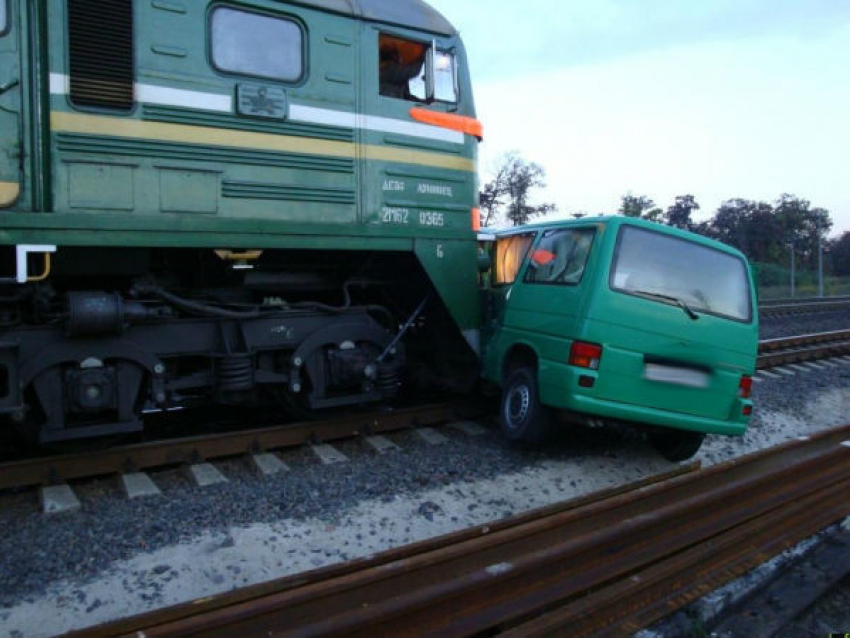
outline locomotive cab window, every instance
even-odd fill
[[[215,67],[223,72],[260,77],[289,82],[299,81],[304,71],[303,34],[299,25],[292,20],[223,7],[213,10],[211,22],[211,33],[212,61]]]
[[[454,54],[444,51],[437,51],[435,66],[435,99],[438,101],[454,103],[458,101],[456,59]]]
[[[565,229],[547,231],[532,254],[526,276],[526,281],[533,283],[559,284],[574,285],[580,283],[592,246],[594,234],[593,229]]]
[[[0,0],[0,36],[5,35],[8,29],[8,24],[9,20],[8,17],[9,13],[8,0]]]
[[[415,82],[424,71],[427,48],[425,44],[387,35],[381,33],[379,41],[379,86],[380,94],[384,96],[410,100],[424,99],[424,83],[422,87],[421,96],[415,94],[413,90]]]
[[[430,74],[433,78],[433,101],[457,103],[457,84],[456,61],[454,54],[441,50],[437,50],[433,60],[429,53],[430,45],[381,33],[379,41],[379,91],[383,96],[421,102],[429,101],[428,80]]]

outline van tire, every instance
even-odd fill
[[[665,459],[675,462],[684,461],[693,457],[699,450],[705,437],[705,433],[683,430],[667,429],[663,430],[659,429],[650,433],[649,440],[652,445]]]
[[[536,445],[545,441],[550,430],[550,410],[540,403],[536,371],[527,365],[512,370],[507,377],[502,394],[500,410],[500,428],[503,435],[510,442],[529,445]]]

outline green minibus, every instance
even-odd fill
[[[747,260],[738,250],[696,234],[634,218],[602,217],[529,225],[487,235],[492,266],[486,291],[487,311],[484,334],[483,373],[485,380],[501,387],[500,429],[508,440],[525,443],[540,443],[551,429],[555,410],[568,422],[636,426],[645,431],[651,443],[669,460],[683,460],[696,454],[706,434],[743,435],[752,413],[751,389],[758,347],[758,322],[755,286]]]

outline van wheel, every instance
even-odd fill
[[[512,442],[527,444],[538,444],[544,441],[549,431],[550,419],[549,410],[540,403],[535,371],[529,367],[520,367],[511,372],[507,378],[502,395],[500,414],[500,429],[505,438]]]
[[[667,460],[677,462],[689,459],[695,455],[700,448],[705,437],[705,433],[683,430],[666,429],[652,432],[649,436],[649,440],[653,447]]]

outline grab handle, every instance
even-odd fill
[[[16,78],[17,79],[12,79],[5,83],[0,85],[0,95],[2,95],[20,84],[20,80]]]

